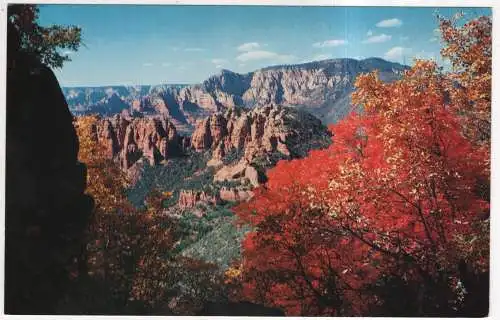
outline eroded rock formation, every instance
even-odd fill
[[[406,67],[377,58],[370,58],[365,60],[345,59],[332,59],[295,65],[269,67],[245,74],[240,74],[227,70],[223,70],[199,84],[188,86],[177,86],[173,85],[120,87],[82,88],[66,88],[65,93],[73,112],[77,114],[97,112],[104,115],[112,115],[126,108],[145,114],[155,113],[167,115],[179,125],[184,124],[190,126],[209,115],[237,106],[242,107],[253,107],[274,104],[304,108],[319,118],[326,124],[334,122],[345,115],[349,110],[350,98],[355,78],[361,73],[379,70],[381,79],[389,81],[396,79]]]
[[[111,118],[102,119],[98,122],[97,129],[97,134],[99,142],[106,148],[106,155],[110,158],[117,158],[122,168],[127,169],[131,167],[136,161],[144,156],[151,165],[159,164],[162,161],[179,154],[185,144],[184,138],[178,135],[175,127],[170,121],[165,118],[157,117],[133,118],[116,115]]]
[[[201,151],[212,150],[212,159],[208,162],[209,166],[221,167],[215,175],[214,181],[232,181],[245,178],[254,186],[258,186],[262,179],[260,174],[253,164],[261,157],[267,157],[271,154],[277,154],[281,157],[290,158],[303,156],[317,143],[321,143],[329,139],[326,129],[319,120],[308,114],[292,108],[275,105],[270,105],[248,110],[237,108],[231,108],[224,113],[216,113],[199,122],[196,127],[191,140],[191,145],[194,150]]]
[[[205,191],[195,190],[181,190],[179,194],[178,206],[182,209],[193,208],[198,204],[210,204],[214,205],[219,204],[221,199],[218,195],[208,195]]]

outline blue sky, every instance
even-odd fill
[[[200,6],[80,5],[43,5],[40,11],[40,21],[41,25],[60,24],[74,24],[82,27],[85,46],[77,52],[71,53],[72,60],[55,73],[63,86],[84,86],[177,83],[199,83],[222,68],[243,73],[274,64],[288,64],[332,58],[350,57],[354,58],[381,57],[391,61],[411,63],[413,57],[433,58],[444,64],[439,57],[440,42],[435,33],[437,22],[435,16],[436,8],[382,7],[288,7],[250,6]],[[468,8],[462,9],[439,8],[437,12],[448,17],[459,11],[464,11],[467,19],[482,14],[492,15],[489,9]]]

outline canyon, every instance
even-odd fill
[[[350,110],[350,95],[354,88],[354,81],[359,74],[378,70],[380,78],[385,81],[392,81],[398,78],[408,67],[378,58],[359,60],[345,58],[310,62],[293,65],[272,66],[244,74],[240,74],[224,69],[199,84],[189,85],[171,84],[139,86],[68,87],[62,88],[70,109],[75,115],[96,114],[111,116],[122,112],[126,115],[139,116],[164,115],[176,126],[178,131],[189,134],[193,131],[197,121],[215,113],[234,107],[252,108],[272,104],[288,106],[305,110],[318,118],[325,124],[333,123],[345,116]]]

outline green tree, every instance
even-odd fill
[[[43,63],[52,68],[61,68],[65,62],[71,61],[69,51],[77,51],[82,43],[82,31],[80,27],[76,26],[69,26],[53,25],[44,27],[38,24],[39,12],[39,6],[31,4],[14,4],[8,6],[8,19],[16,29],[19,35],[19,46],[21,51],[34,55]]]

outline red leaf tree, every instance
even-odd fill
[[[356,82],[356,92],[352,95],[353,105],[362,107],[360,113],[355,112],[331,128],[334,142],[328,149],[312,152],[306,159],[281,162],[268,173],[268,183],[256,192],[255,197],[235,210],[243,222],[251,224],[255,229],[245,238],[240,277],[242,298],[283,308],[290,315],[364,315],[379,312],[391,313],[386,307],[403,292],[409,296],[410,307],[405,311],[413,315],[449,315],[463,309],[472,287],[467,288],[471,274],[480,274],[488,271],[489,247],[489,198],[484,191],[489,189],[489,145],[484,143],[484,135],[468,134],[478,131],[476,117],[479,111],[467,107],[471,115],[464,112],[461,103],[477,103],[480,110],[490,107],[485,94],[478,97],[471,92],[487,91],[487,84],[476,90],[469,86],[456,86],[459,74],[470,73],[483,79],[491,68],[468,71],[474,61],[468,60],[461,71],[444,75],[433,61],[419,61],[396,82],[383,84],[375,73],[360,76]],[[472,22],[463,26],[471,31],[459,31],[472,43],[487,43],[488,33],[475,32],[477,24]],[[458,27],[441,20],[444,38]],[[463,53],[454,55],[446,47],[444,51],[459,61]],[[481,132],[489,128],[485,122],[481,122]],[[480,55],[473,45],[469,54]],[[463,94],[471,96],[464,102]]]

